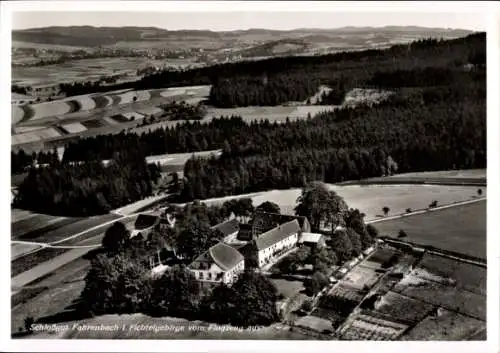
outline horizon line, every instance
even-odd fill
[[[434,27],[415,25],[394,25],[372,26],[350,26],[352,25],[336,27],[298,27],[290,29],[277,29],[262,27],[255,27],[236,29],[225,30],[180,28],[178,29],[169,29],[164,27],[152,26],[130,25],[112,26],[114,25],[106,26],[84,25],[50,25],[48,26],[34,27],[20,28],[16,29],[12,28],[11,31],[37,30],[37,29],[58,28],[85,27],[98,29],[109,28],[117,29],[122,28],[151,28],[174,32],[186,31],[201,32],[210,32],[217,33],[230,32],[247,31],[258,30],[280,32],[288,32],[304,30],[314,30],[323,31],[349,29],[373,29],[396,28],[407,28],[432,29],[436,29],[450,31],[486,32],[483,30],[478,30],[454,27]]]

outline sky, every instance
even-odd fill
[[[479,31],[486,30],[487,22],[482,14],[474,14],[459,12],[390,12],[386,11],[370,12],[323,11],[307,12],[257,12],[253,11],[223,12],[175,12],[162,10],[155,12],[139,12],[135,11],[123,12],[84,12],[80,11],[66,12],[49,11],[41,12],[23,12],[19,11],[12,14],[12,29],[22,29],[53,26],[76,26],[81,25],[117,27],[122,26],[143,26],[163,28],[170,30],[189,29],[198,29],[218,31],[258,28],[285,30],[300,28],[335,28],[347,26],[366,26],[379,27],[389,25],[410,25],[427,27],[454,28],[473,30]]]

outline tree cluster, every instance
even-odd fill
[[[155,165],[147,165],[144,157],[131,153],[127,155],[116,155],[112,162],[106,166],[100,162],[85,162],[74,165],[66,163],[61,164],[56,160],[49,167],[32,168],[19,187],[13,203],[15,207],[42,213],[69,216],[88,216],[104,214],[113,209],[142,199],[152,194],[152,185],[159,177],[159,171]]]
[[[315,94],[319,86],[319,82],[312,81],[304,72],[300,75],[265,75],[261,78],[236,76],[229,78],[218,80],[214,82],[211,88],[209,100],[212,105],[225,108],[244,106],[273,106],[292,101],[303,101]]]

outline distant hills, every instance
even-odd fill
[[[412,26],[363,27],[347,27],[332,29],[315,29],[303,28],[292,30],[285,30],[253,29],[217,32],[208,30],[170,30],[153,27],[107,27],[77,26],[61,27],[56,26],[52,27],[37,28],[12,31],[12,40],[25,43],[84,47],[113,46],[118,44],[142,42],[141,48],[150,41],[152,46],[179,46],[182,41],[185,48],[190,42],[198,48],[203,41],[209,41],[207,48],[217,49],[237,46],[241,48],[255,44],[260,45],[268,41],[294,40],[301,39],[305,45],[325,46],[329,44],[344,47],[353,46],[370,46],[374,43],[385,43],[390,44],[395,42],[408,41],[424,37],[443,38],[450,38],[463,37],[473,32],[461,29],[429,28]]]

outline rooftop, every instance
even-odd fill
[[[219,230],[224,236],[225,237],[235,233],[239,231],[239,222],[235,219],[233,217],[233,219],[220,223],[212,227],[210,227],[214,230]]]
[[[322,234],[316,233],[308,233],[304,232],[301,237],[299,241],[299,243],[305,243],[303,242],[310,243],[316,243],[320,242],[320,241],[323,236]]]
[[[208,269],[211,264],[215,264],[221,268],[225,271],[227,271],[234,267],[239,263],[244,260],[243,255],[237,250],[230,246],[223,243],[218,243],[202,254],[191,263],[188,267],[195,269]]]
[[[149,228],[153,226],[159,221],[159,217],[151,215],[141,214],[137,217],[137,218],[135,222],[134,227],[136,230],[141,230]]]

